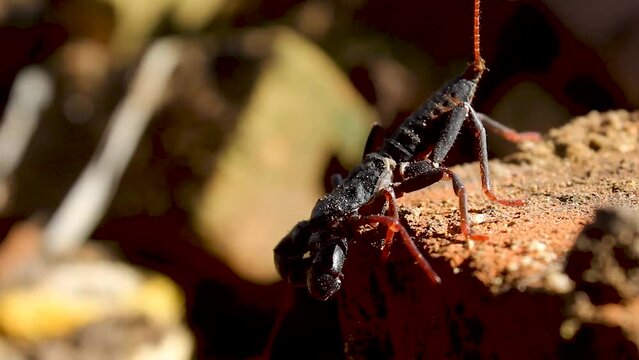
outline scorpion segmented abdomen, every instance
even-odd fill
[[[386,139],[382,152],[386,153],[396,161],[400,162],[412,160],[419,153],[425,149],[427,145],[435,143],[441,134],[442,126],[447,122],[451,110],[461,104],[470,103],[474,95],[479,75],[472,72],[463,75],[448,83],[443,88],[422,104],[419,108],[403,121],[390,138]]]
[[[410,160],[418,153],[420,149],[431,140],[433,117],[433,110],[435,97],[433,97],[407,118],[403,122],[395,131],[392,136],[386,139],[382,151],[399,163]]]

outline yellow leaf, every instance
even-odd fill
[[[354,164],[360,160],[364,142],[376,115],[335,64],[315,45],[290,30],[279,28],[273,30],[272,54],[259,77],[237,128],[220,158],[216,171],[206,187],[197,216],[197,227],[207,240],[210,249],[222,258],[240,275],[257,282],[266,283],[275,280],[272,249],[296,222],[308,217],[313,206],[322,192],[321,180],[331,153],[337,153],[344,164]]]

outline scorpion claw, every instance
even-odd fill
[[[341,286],[342,281],[340,276],[334,277],[329,274],[317,274],[313,272],[309,272],[307,281],[307,285],[310,294],[320,300],[325,301],[329,299]]]
[[[342,284],[343,275],[342,272],[347,253],[348,245],[348,241],[344,238],[334,238],[322,239],[318,237],[318,249],[307,272],[306,284],[310,294],[320,300],[326,300],[339,290]]]

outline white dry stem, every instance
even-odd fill
[[[143,57],[126,97],[117,107],[112,115],[100,145],[93,157],[52,217],[44,230],[44,247],[49,255],[58,256],[69,253],[87,239],[102,218],[139,143],[152,116],[161,104],[169,81],[180,58],[180,44],[175,39],[163,39],[154,43]]]
[[[0,196],[0,208],[4,207],[8,193],[8,183],[15,170],[20,163],[31,139],[41,119],[41,112],[50,105],[53,93],[53,84],[50,76],[42,68],[35,66],[30,66],[20,71],[16,78],[9,97],[0,128],[0,185],[2,196]]]

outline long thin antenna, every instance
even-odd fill
[[[474,0],[474,20],[473,24],[474,32],[473,30],[474,48],[473,46],[474,54],[474,65],[476,69],[481,70],[485,69],[485,64],[483,59],[481,58],[480,49],[480,0]]]

